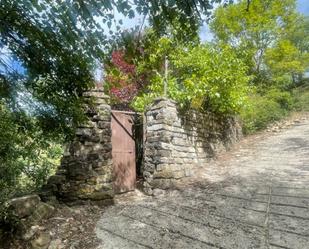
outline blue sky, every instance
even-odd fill
[[[297,8],[299,12],[305,15],[309,15],[309,0],[298,0],[297,3]]]
[[[124,22],[123,27],[127,29],[132,28],[137,25],[141,23],[141,19],[143,19],[139,16],[134,19],[132,19],[126,18],[120,15],[116,15],[116,18],[122,18]],[[297,10],[304,15],[309,15],[309,0],[297,0]],[[212,38],[213,37],[207,25],[203,25],[205,26],[201,27],[200,34],[201,40],[204,41],[210,41]]]

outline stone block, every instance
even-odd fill
[[[173,177],[170,178],[178,179],[182,178],[186,176],[185,171],[181,170],[182,171],[177,171],[173,172]]]
[[[55,175],[51,176],[48,180],[48,184],[60,184],[64,183],[66,179],[65,175]]]
[[[42,220],[51,217],[55,210],[56,209],[52,206],[46,203],[42,202],[41,201],[34,211],[30,217],[26,219],[28,220],[30,224],[36,224]]]
[[[26,228],[26,231],[25,229],[23,234],[21,234],[21,238],[26,241],[28,241],[32,238],[39,232],[40,228],[40,226],[36,225],[34,226],[29,227],[31,228]]]
[[[176,172],[171,171],[169,167],[167,168],[166,166],[165,168],[159,171],[155,171],[153,174],[153,177],[154,179],[159,178],[165,178],[167,179],[172,178],[176,175],[174,173]]]
[[[98,121],[97,126],[98,128],[103,129],[110,129],[111,127],[111,123],[108,121]]]
[[[169,128],[164,124],[154,124],[156,125],[152,125],[147,128],[148,131],[154,131],[166,129]]]
[[[91,128],[77,128],[75,132],[76,136],[83,136],[84,138],[85,139],[90,138],[93,134],[93,129]]]
[[[86,194],[81,197],[83,199],[96,200],[94,201],[109,199],[113,199],[114,195],[114,191],[112,190],[108,190],[110,191],[103,190],[105,191],[97,191]]]
[[[96,108],[98,108],[98,114],[101,116],[107,115],[111,115],[111,111],[112,111],[110,106],[106,105],[100,105]]]
[[[18,218],[23,218],[28,216],[32,214],[39,204],[40,202],[40,197],[37,195],[27,195],[29,196],[18,197],[20,198],[15,198],[9,201],[8,206],[9,211],[15,216]]]
[[[100,110],[100,114],[98,115],[94,115],[92,118],[93,121],[95,122],[99,121],[103,121],[107,122],[111,121],[111,118],[110,111],[106,110],[107,111]]]
[[[38,236],[31,241],[31,249],[46,249],[48,248],[51,241],[51,237],[49,233],[47,232],[42,232],[38,234]]]
[[[67,170],[68,176],[69,178],[73,178],[79,176],[83,176],[87,177],[88,174],[89,176],[92,170],[91,165],[86,161],[82,161],[78,160],[78,162],[76,159],[76,162],[73,161],[68,165]],[[89,157],[93,154],[91,154],[87,156],[91,159],[89,159],[90,162],[92,158]],[[96,154],[92,155],[96,157],[95,159],[97,159],[97,155]]]
[[[154,189],[169,189],[172,185],[172,181],[169,179],[164,179],[160,178],[162,179],[153,179],[151,183],[150,184],[151,188]]]
[[[96,123],[89,120],[89,121],[86,122],[80,125],[80,128],[92,128],[96,127]]]

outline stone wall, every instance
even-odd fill
[[[225,149],[238,140],[241,135],[241,129],[235,117],[220,118],[210,113],[201,113],[195,110],[190,110],[183,112],[178,108],[176,103],[167,99],[157,99],[145,114],[145,129],[144,162],[142,170],[144,181],[144,188],[148,194],[152,194],[152,188],[164,189],[172,187],[177,180],[194,174],[196,170],[202,167],[206,167],[210,160],[219,152]],[[85,107],[88,121],[77,129],[74,140],[69,144],[61,161],[61,165],[56,174],[49,179],[41,194],[41,198],[45,201],[55,198],[68,202],[80,203],[91,201],[100,204],[111,203],[114,197],[113,180],[113,171],[111,133],[111,110],[108,97],[100,89],[85,93],[86,98],[92,98],[94,105]]]
[[[93,103],[85,106],[88,121],[77,129],[74,140],[68,146],[61,161],[61,165],[56,174],[49,179],[47,185],[43,187],[41,197],[47,200],[54,196],[61,200],[68,202],[77,202],[92,201],[104,204],[111,202],[114,196],[112,170],[113,169],[112,162],[111,128],[110,124],[111,120],[111,109],[109,103],[109,98],[104,94],[102,90],[93,90],[84,94],[87,103]]]
[[[219,152],[225,149],[238,140],[241,135],[241,128],[235,117],[220,118],[210,113],[202,113],[195,110],[190,110],[186,112],[182,112],[173,101],[166,99],[157,99],[146,113],[145,142],[144,148],[145,148],[143,175],[145,180],[144,185],[145,191],[151,194],[153,188],[165,189],[173,186],[178,179],[194,175],[195,170],[201,167],[206,167],[210,160]]]

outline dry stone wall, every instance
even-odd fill
[[[145,126],[144,163],[141,170],[144,178],[144,189],[148,194],[152,194],[153,189],[166,189],[172,187],[181,178],[194,175],[198,168],[206,167],[210,160],[219,152],[225,149],[238,140],[241,135],[241,128],[235,117],[220,118],[210,113],[202,113],[195,110],[190,110],[183,112],[179,109],[176,103],[168,99],[157,99],[145,114]],[[85,98],[93,98],[92,105],[86,106],[86,113],[89,121],[77,129],[74,140],[70,143],[61,161],[61,165],[56,174],[49,179],[41,194],[41,198],[46,201],[56,198],[67,202],[80,203],[92,201],[101,204],[112,203],[114,195],[113,182],[113,169],[111,135],[111,110],[108,97],[100,89],[85,93]]]
[[[170,188],[181,178],[194,175],[194,172],[201,167],[206,167],[210,160],[219,152],[226,149],[240,138],[241,134],[241,128],[235,117],[220,118],[210,113],[202,113],[195,110],[190,110],[183,112],[179,109],[176,103],[168,99],[157,99],[145,114],[146,120],[145,135],[143,176],[145,180],[144,187],[147,193],[152,194],[153,189],[157,188],[162,189]]]
[[[41,194],[42,198],[47,200],[54,196],[61,200],[68,202],[81,203],[88,200],[102,204],[111,203],[114,196],[112,170],[113,170],[112,159],[111,130],[110,121],[111,123],[111,109],[109,103],[109,98],[104,94],[102,90],[93,90],[84,94],[87,103],[93,103],[86,106],[86,114],[89,120],[77,129],[74,140],[70,143],[65,152],[61,161],[61,165],[56,174],[49,179]]]

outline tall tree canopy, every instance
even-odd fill
[[[111,30],[121,29],[121,20],[115,21],[115,14],[120,13],[131,18],[137,14],[145,16],[157,32],[163,35],[166,31],[167,24],[181,24],[184,31],[180,35],[186,36],[197,32],[199,23],[202,15],[207,16],[214,3],[221,2],[220,0],[211,0],[207,1],[201,0],[192,1],[180,0],[166,0],[154,1],[136,0],[132,1],[116,0],[103,1],[99,0],[63,1],[39,0],[2,0],[0,4],[0,45],[2,52],[0,59],[0,100],[16,110],[24,110],[25,105],[20,103],[21,93],[28,92],[34,108],[26,107],[39,117],[41,126],[47,131],[63,131],[81,121],[80,109],[82,101],[81,96],[83,91],[93,86],[93,78],[92,73],[95,60],[103,58],[105,49],[110,46],[116,35]],[[4,52],[9,53],[26,70],[21,73],[17,70],[12,70],[4,57]]]
[[[215,12],[213,21],[211,23],[211,29],[214,33],[217,41],[228,43],[238,50],[242,57],[246,59],[249,66],[251,63],[251,73],[256,76],[256,82],[261,82],[260,75],[265,73],[266,67],[269,65],[270,73],[278,75],[278,68],[282,68],[281,72],[292,73],[297,73],[304,72],[306,67],[306,55],[303,57],[304,49],[300,52],[300,47],[304,47],[307,42],[304,39],[305,35],[304,26],[304,18],[296,11],[296,0],[252,0],[248,6],[248,0],[241,0],[236,4],[232,4],[227,7],[219,7]]]

